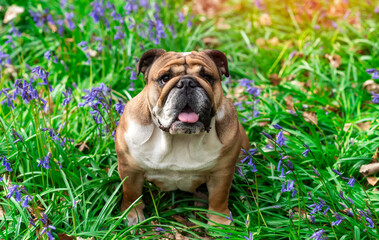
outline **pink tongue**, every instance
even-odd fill
[[[183,122],[194,123],[198,121],[199,117],[199,115],[194,112],[181,112],[178,117],[179,120]]]

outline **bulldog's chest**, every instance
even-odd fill
[[[172,190],[179,189],[189,191],[194,182],[204,182],[205,174],[215,166],[219,157],[222,145],[217,136],[215,129],[214,123],[209,133],[204,133],[196,135],[189,134],[181,135],[172,135],[159,129],[154,125],[142,126],[129,121],[128,131],[124,135],[130,153],[133,158],[143,169],[147,179],[156,183],[164,190]]]

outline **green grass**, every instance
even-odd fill
[[[53,86],[53,92],[38,78],[33,85],[39,96],[47,102],[48,108],[44,110],[40,100],[25,101],[19,95],[13,102],[15,110],[8,106],[6,101],[0,107],[0,155],[7,158],[13,170],[8,172],[5,166],[0,166],[0,199],[0,239],[32,239],[39,235],[45,225],[39,220],[44,212],[52,225],[57,228],[51,232],[56,240],[64,234],[83,238],[108,239],[172,238],[180,233],[192,239],[217,238],[243,239],[251,233],[255,239],[307,239],[322,228],[329,239],[377,239],[378,225],[379,196],[374,186],[369,185],[366,178],[359,174],[359,166],[370,163],[379,145],[379,105],[373,103],[370,91],[362,87],[370,77],[364,69],[379,67],[379,14],[374,13],[375,7],[364,2],[351,0],[347,10],[351,10],[351,15],[344,20],[343,16],[329,13],[322,17],[322,10],[316,10],[311,17],[301,13],[302,2],[266,1],[266,9],[258,10],[251,1],[232,1],[225,3],[226,9],[209,18],[187,14],[183,23],[178,21],[178,14],[192,4],[169,1],[157,11],[152,7],[147,10],[142,7],[125,17],[124,1],[114,1],[116,12],[123,14],[126,24],[121,25],[110,17],[111,11],[105,10],[111,26],[107,29],[103,20],[96,24],[89,14],[92,10],[89,0],[71,1],[72,9],[49,1],[11,1],[1,2],[0,20],[4,18],[5,10],[13,4],[24,7],[26,11],[12,21],[23,35],[13,38],[14,44],[5,43],[12,25],[0,23],[0,51],[9,55],[11,67],[0,56],[0,90],[9,88],[8,94],[12,96],[16,89],[13,85],[17,79],[31,80],[31,68],[39,66],[49,72],[48,82]],[[143,75],[130,81],[132,71],[124,68],[135,67],[136,60],[149,48],[161,48],[174,51],[186,51],[216,48],[224,52],[229,60],[230,82],[223,85],[224,93],[236,102],[241,101],[241,107],[237,106],[241,122],[248,133],[252,147],[260,150],[252,157],[258,171],[254,173],[246,162],[240,165],[243,175],[235,174],[229,205],[233,215],[233,225],[221,227],[206,225],[207,201],[186,192],[162,192],[150,183],[146,182],[142,198],[146,204],[145,211],[146,221],[130,228],[125,222],[125,213],[120,213],[120,203],[122,194],[112,133],[119,118],[114,106],[120,100],[125,103],[144,87]],[[83,90],[98,87],[102,83],[112,90],[112,107],[100,110],[104,122],[98,125],[91,116],[89,106],[78,107],[87,93]],[[66,12],[73,12],[73,31],[64,24],[64,35],[53,32],[45,22],[42,27],[38,27],[27,10],[42,12],[47,7],[55,20],[63,19]],[[156,13],[165,25],[165,37],[157,44],[148,38],[149,19],[153,19]],[[17,184],[28,191],[22,191],[22,200],[28,195],[34,198],[26,209],[13,197],[8,199],[9,188]],[[95,50],[99,47],[95,37],[102,38],[103,49],[87,64],[87,55],[77,44],[86,40],[90,48]],[[251,79],[262,92],[256,99],[243,88],[242,94],[239,79]],[[293,169],[283,178],[277,169],[281,154],[293,163]],[[311,204],[323,202],[331,208],[324,216],[325,206],[315,214],[315,224],[308,219],[313,208]],[[272,124],[279,124],[285,131],[286,146],[280,147],[275,142],[278,131]],[[293,180],[297,193],[292,197],[292,191],[281,194],[282,184]],[[48,152],[52,154],[49,170],[37,165]],[[325,54],[341,56],[341,65],[334,68]],[[259,25],[259,17],[266,12],[271,16],[272,25]],[[348,181],[331,170],[336,168],[346,178],[354,177],[357,181],[353,188],[347,185]],[[72,89],[72,99],[68,105],[61,106],[68,88]],[[304,112],[317,115],[317,125],[304,118]],[[43,55],[49,49],[59,62],[47,61]],[[117,26],[121,26],[126,38],[115,40]],[[217,43],[208,46],[203,40],[206,36],[217,39]],[[286,101],[291,95],[295,112],[290,113]],[[218,22],[221,18],[232,27],[228,29],[220,28]],[[373,213],[367,217],[375,223],[371,229],[362,211]],[[338,226],[331,223],[336,220],[335,213],[345,218]],[[281,81],[277,86],[271,83],[272,74],[276,74]],[[253,107],[261,113],[253,118],[252,104],[258,97],[259,101]],[[59,137],[55,141],[44,128],[52,129]],[[359,27],[348,22],[357,16],[359,11]],[[14,142],[13,130],[22,136],[22,141]],[[319,2],[322,9],[330,9],[332,3]],[[304,158],[305,144],[309,146],[311,152]],[[267,43],[274,36],[280,41],[276,44]],[[29,225],[30,217],[35,218],[36,227]],[[269,133],[274,140],[268,140],[261,132]],[[341,203],[345,204],[354,215],[349,215]],[[331,21],[338,23],[338,29],[331,27]],[[258,44],[260,38],[265,40],[265,46]],[[344,194],[345,201],[339,197],[340,191]],[[289,54],[295,50],[296,54],[291,59]],[[0,94],[0,103],[7,97]],[[164,228],[165,232],[157,231],[157,227]],[[188,19],[193,23],[191,27],[187,26]],[[168,26],[174,29],[174,35],[169,31]],[[128,28],[134,22],[138,27]],[[270,143],[273,149],[267,148]]]

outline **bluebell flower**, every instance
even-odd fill
[[[23,141],[23,140],[22,136],[17,133],[14,129],[12,129],[12,132],[13,138],[16,140],[12,143],[20,142],[18,141]]]
[[[49,62],[51,59],[51,54],[52,56],[51,51],[52,50],[49,50],[45,52],[44,54],[45,60],[46,58]]]
[[[353,187],[354,187],[355,182],[355,178],[353,177],[351,178],[350,178],[347,184],[348,186]]]
[[[348,198],[349,202],[353,205],[355,206],[354,202],[353,201],[349,196]]]
[[[36,227],[35,222],[33,218],[29,216],[29,224],[35,227]]]
[[[336,212],[334,216],[336,217],[336,221],[333,221],[332,224],[333,226],[336,225],[338,226],[345,218],[346,217],[342,217],[337,213]]]
[[[119,100],[117,104],[115,105],[115,109],[118,114],[121,115],[122,115],[123,112],[125,107],[125,104],[123,103]]]
[[[312,166],[314,172],[317,176],[321,176],[320,175],[314,166]]]
[[[258,97],[260,95],[261,91],[262,90],[254,86],[250,86],[248,87],[247,87],[246,91],[251,95],[255,96],[253,97]]]
[[[274,128],[279,130],[282,129],[284,129],[278,124],[273,124],[273,126]]]
[[[332,169],[332,171],[338,175],[342,176],[340,175],[342,174],[335,169]]]
[[[0,90],[0,97],[3,93],[4,94],[6,98],[5,100],[0,103],[3,104],[6,102],[9,108],[10,107],[11,107],[13,111],[15,108],[15,107],[13,103],[12,95],[9,95],[8,92],[10,90],[9,88],[5,88],[5,89]]]
[[[366,216],[366,220],[369,224],[369,227],[372,228],[374,228],[374,224],[371,218],[367,217]]]
[[[62,101],[62,106],[68,105],[72,98],[72,92],[71,88],[68,88],[66,92],[63,91],[62,93],[64,96],[63,103]]]
[[[263,131],[263,132],[260,133],[265,136],[267,138],[271,140],[273,140],[272,136],[267,133]]]
[[[325,231],[322,229],[318,231],[314,233],[313,233],[309,239],[319,240],[323,239],[321,238]]]
[[[84,51],[88,49],[87,42],[85,41],[80,41],[82,42],[78,43],[78,46]]]
[[[114,37],[114,40],[120,40],[125,38],[125,35],[121,29],[121,27],[119,26],[113,27],[118,30],[117,31]]]
[[[156,227],[155,230],[155,231],[160,232],[165,232],[166,230],[160,227]]]
[[[379,104],[379,94],[373,93],[372,94],[372,99],[373,97],[372,101],[373,103],[378,104]]]
[[[71,30],[75,29],[76,26],[75,25],[73,21],[74,13],[70,12],[71,13],[65,13],[65,18],[67,25],[67,27]]]
[[[6,196],[9,200],[15,193],[19,192],[18,185],[14,185],[8,188],[9,192]]]
[[[253,240],[253,237],[252,232],[249,232],[249,236],[248,237],[244,236],[245,239],[248,240]]]
[[[341,199],[346,200],[343,195],[343,191],[339,191],[339,195],[338,195]]]
[[[181,11],[178,15],[178,22],[181,23],[184,21],[184,15]]]
[[[311,222],[314,224],[315,224],[315,218],[312,214],[310,217]]]
[[[32,199],[29,195],[25,195],[24,201],[22,202],[21,206],[25,208],[28,207],[29,207],[29,202],[33,200]]]
[[[254,85],[254,81],[249,79],[244,78],[239,80],[240,84],[240,86],[244,87],[248,87]]]
[[[52,157],[52,155],[49,151],[46,156],[39,159],[40,160],[38,164],[38,168],[39,167],[42,165],[43,168],[48,169],[50,168],[50,161]]]
[[[286,140],[284,136],[283,131],[281,131],[277,134],[277,138],[276,143],[280,146],[286,146],[285,141]]]
[[[105,14],[105,8],[102,0],[98,1],[99,0],[96,0],[92,2],[91,3],[92,10],[91,13],[88,15],[93,18],[94,22],[97,23],[102,19],[104,18]]]
[[[253,112],[253,117],[255,118],[259,116],[260,112],[256,109],[254,109]]]
[[[311,149],[307,149],[302,153],[303,157],[305,157],[306,158],[310,150]]]
[[[10,172],[14,170],[11,168],[11,164],[10,164],[8,159],[3,155],[2,154],[2,159],[1,157],[0,160],[1,158],[2,160],[2,167],[3,165],[6,169],[6,171]]]

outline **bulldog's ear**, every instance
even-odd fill
[[[225,75],[226,77],[230,77],[229,76],[228,64],[227,59],[224,53],[218,50],[204,50],[203,52],[207,54],[215,63],[218,68],[220,69],[221,73]]]
[[[145,74],[147,69],[152,65],[155,60],[165,53],[166,53],[166,51],[162,49],[150,49],[143,54],[138,62],[136,67],[137,71],[137,77],[141,72],[144,74]]]

